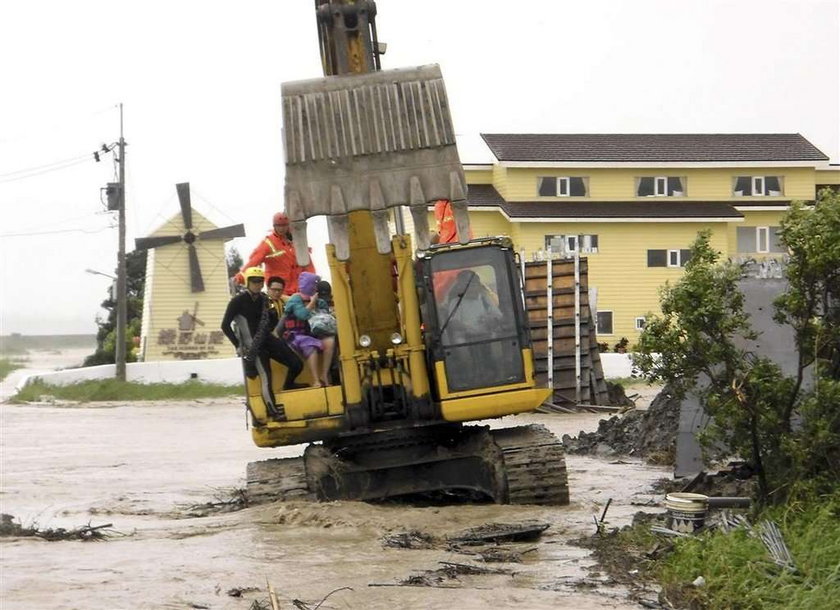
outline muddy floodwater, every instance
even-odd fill
[[[324,503],[279,503],[203,517],[191,517],[188,507],[224,497],[229,490],[243,487],[246,464],[252,460],[300,455],[302,447],[267,450],[252,446],[240,399],[165,404],[101,405],[0,405],[2,465],[2,512],[12,514],[25,525],[72,528],[109,523],[120,534],[105,541],[46,541],[30,538],[0,538],[0,605],[4,609],[183,608],[246,609],[268,597],[266,582],[271,582],[283,608],[293,608],[295,598],[313,606],[337,588],[321,608],[639,608],[623,591],[592,570],[589,552],[568,542],[594,531],[593,516],[600,514],[608,498],[613,500],[606,518],[609,526],[627,525],[639,507],[630,504],[661,499],[650,491],[650,483],[669,474],[665,469],[579,456],[567,456],[572,502],[568,507],[497,506],[493,505],[426,506],[346,502]],[[490,522],[512,523],[533,519],[552,524],[538,541],[516,545],[526,551],[522,563],[486,564],[513,574],[463,575],[442,581],[436,587],[394,586],[410,577],[440,568],[440,562],[475,563],[472,557],[442,549],[413,550],[383,547],[382,536],[415,529],[438,537]],[[596,429],[600,415],[523,415],[490,422],[493,427],[542,422],[558,435]],[[239,598],[227,594],[234,588],[243,592]]]

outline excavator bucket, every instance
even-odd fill
[[[415,228],[415,242],[422,251],[429,248],[428,205],[439,199],[451,200],[459,237],[465,244],[469,234],[466,200],[467,187],[456,147],[455,136],[443,79],[438,65],[417,67],[291,82],[282,84],[285,158],[286,162],[285,195],[298,262],[303,265],[309,262],[305,220],[318,215],[327,215],[331,241],[340,261],[349,259],[348,213],[359,210],[372,212],[378,252],[385,255],[391,248],[388,220],[391,208],[409,205]]]

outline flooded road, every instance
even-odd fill
[[[2,468],[1,512],[12,514],[25,525],[71,528],[109,523],[124,535],[98,542],[49,542],[28,538],[0,539],[0,598],[3,608],[213,608],[248,609],[254,600],[267,599],[266,580],[276,589],[283,608],[292,608],[293,598],[314,606],[335,588],[351,587],[333,594],[321,608],[555,608],[637,608],[620,588],[608,586],[584,569],[592,565],[587,552],[567,542],[594,532],[593,515],[600,515],[608,498],[614,498],[606,520],[611,527],[627,524],[638,508],[629,503],[651,500],[650,483],[669,474],[665,469],[568,455],[572,503],[568,508],[484,505],[428,507],[340,502],[319,504],[279,503],[206,517],[188,518],[187,506],[214,501],[232,489],[244,487],[245,466],[251,460],[300,455],[302,447],[267,450],[252,446],[241,401],[233,399],[167,404],[95,405],[0,405]],[[434,587],[389,586],[426,571],[441,568],[438,562],[473,563],[472,557],[440,549],[413,550],[382,547],[381,536],[415,529],[438,537],[489,522],[515,522],[533,519],[552,524],[537,542],[522,544],[523,549],[537,547],[518,564],[488,564],[514,571],[514,575],[463,575]],[[495,420],[493,426],[544,423],[557,435],[596,429],[600,414],[556,416],[532,415]],[[226,594],[234,588],[246,589],[240,598]]]

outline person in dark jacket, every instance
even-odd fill
[[[262,290],[264,282],[264,272],[259,268],[248,268],[245,273],[246,289],[232,298],[227,307],[221,325],[221,329],[235,347],[239,356],[243,358],[246,375],[251,378],[257,376],[258,370],[256,365],[257,359],[271,358],[287,367],[288,371],[283,389],[291,389],[302,387],[293,382],[303,369],[303,362],[296,352],[283,340],[271,333],[279,322],[277,310]],[[242,345],[239,337],[231,325],[239,316],[245,320],[252,341],[250,346]]]

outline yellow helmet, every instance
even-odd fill
[[[265,280],[265,275],[263,269],[259,267],[250,267],[244,270],[244,276],[246,284],[252,279],[258,278]]]

